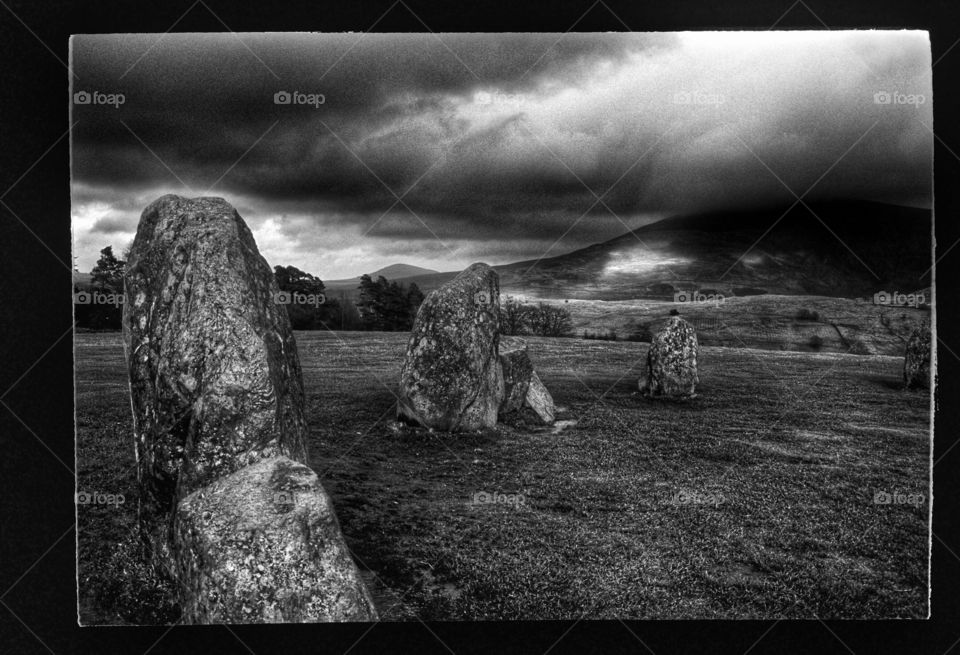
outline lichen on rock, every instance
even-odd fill
[[[499,405],[504,392],[502,371],[498,359],[499,325],[499,279],[497,273],[486,264],[476,263],[464,270],[454,279],[429,294],[419,309],[407,348],[401,371],[398,398],[398,419],[407,423],[450,432],[479,430],[494,427],[497,422]]]
[[[544,424],[554,423],[555,415],[555,406],[551,395],[543,384],[534,368],[529,355],[527,341],[518,337],[501,337],[499,347],[499,359],[503,371],[504,387],[504,395],[498,412],[502,415],[520,411],[525,407],[531,409]]]
[[[283,456],[259,461],[190,494],[179,502],[176,514],[174,546],[184,623],[249,623],[375,621],[378,614],[343,539],[331,502],[312,470]]]
[[[670,318],[661,330],[655,335],[648,350],[646,371],[639,381],[640,392],[650,397],[672,398],[676,399],[691,398],[696,395],[696,386],[699,382],[698,367],[699,345],[694,328],[684,319],[675,316]]]
[[[305,426],[300,362],[285,308],[276,302],[278,289],[272,270],[260,254],[250,230],[232,206],[221,198],[184,198],[168,194],[151,203],[142,214],[126,269],[123,332],[131,394],[140,495],[138,510],[142,534],[160,563],[169,568],[172,513],[180,499],[189,493],[262,458],[283,455],[297,461],[306,462]]]

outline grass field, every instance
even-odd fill
[[[705,347],[702,352],[699,397],[683,403],[645,401],[635,391],[647,344],[530,338],[531,357],[559,407],[558,426],[541,429],[520,419],[488,433],[456,436],[397,428],[393,421],[394,394],[407,334],[297,332],[306,391],[312,465],[334,501],[345,538],[371,586],[384,620],[419,617],[425,620],[607,618],[869,618],[926,617],[929,489],[929,397],[901,389],[902,358]],[[130,406],[119,334],[78,334],[76,339],[78,491],[125,495],[123,504],[78,506],[80,607],[83,623],[167,622],[178,617],[166,585],[154,582],[130,554],[136,503]],[[484,492],[502,502],[473,502]]]

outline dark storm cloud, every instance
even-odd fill
[[[271,253],[288,261],[335,261],[331,244],[354,247],[362,234],[369,261],[398,240],[418,243],[424,264],[436,253],[422,244],[439,240],[441,252],[461,258],[509,249],[489,245],[506,238],[535,258],[569,228],[562,250],[598,241],[665,214],[790,201],[816,183],[810,198],[846,196],[906,202],[929,202],[931,98],[927,39],[921,33],[835,33],[476,35],[183,35],[81,36],[72,41],[72,64],[79,78],[73,89],[124,94],[120,106],[75,105],[73,143],[75,226],[78,250],[96,234],[131,233],[150,193],[221,194],[238,206]],[[324,95],[316,106],[274,103],[274,94],[283,91]],[[920,94],[924,103],[876,102],[876,93]]]

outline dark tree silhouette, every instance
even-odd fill
[[[285,305],[293,329],[300,330],[331,329],[337,326],[340,318],[339,313],[340,309],[337,301],[326,298],[324,283],[317,277],[292,266],[274,266],[274,272],[281,294],[277,301]]]
[[[391,282],[381,276],[375,281],[368,275],[363,275],[359,286],[360,296],[357,306],[364,329],[383,331],[406,331],[412,328],[419,307],[425,296],[414,283],[408,288],[396,281]]]

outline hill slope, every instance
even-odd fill
[[[556,257],[496,266],[501,278],[501,291],[543,298],[571,298],[613,300],[672,297],[675,290],[711,289],[729,296],[758,294],[817,295],[836,297],[864,297],[882,289],[907,292],[929,286],[929,276],[924,274],[931,265],[931,211],[860,201],[837,201],[810,205],[743,212],[722,212],[664,219],[611,240]],[[457,272],[406,277],[427,292],[452,278]]]

